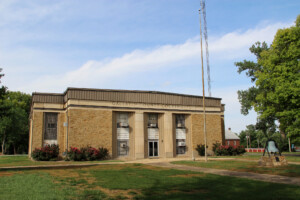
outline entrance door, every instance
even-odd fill
[[[149,157],[157,157],[158,155],[158,141],[149,141],[148,143],[148,147]]]

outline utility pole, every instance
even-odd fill
[[[201,58],[202,74],[202,81],[203,97],[203,109],[204,125],[204,135],[205,151],[205,162],[207,162],[207,142],[206,125],[206,118],[205,101],[205,94],[204,77],[204,72],[203,61],[203,57],[202,40],[202,31],[201,14],[201,8],[200,8],[199,12],[200,28],[200,40],[201,54]],[[199,6],[201,7],[201,5]]]

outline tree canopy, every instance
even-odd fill
[[[22,153],[27,152],[28,146],[28,120],[30,109],[31,97],[32,96],[21,92],[16,92],[8,91],[6,87],[2,86],[0,89],[0,139],[1,143],[0,145],[2,148],[2,153]]]
[[[273,42],[269,47],[264,41],[263,43],[257,42],[250,48],[250,52],[256,56],[257,62],[243,60],[245,61],[234,63],[238,68],[238,73],[245,72],[250,79],[255,84],[247,90],[238,91],[238,97],[241,104],[241,113],[247,115],[252,108],[257,112],[259,117],[262,122],[268,122],[276,120],[280,123],[279,128],[281,132],[292,138],[293,142],[300,144],[300,14],[297,18],[294,26],[284,29],[279,29],[274,38]]]
[[[1,73],[2,72],[2,68],[0,68],[0,83],[1,83],[1,79],[4,75],[5,74]]]

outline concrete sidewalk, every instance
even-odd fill
[[[74,164],[68,164],[50,165],[40,165],[22,166],[16,166],[0,167],[0,173],[1,171],[14,170],[22,170],[39,169],[52,169],[69,168],[75,168],[86,167],[95,166],[104,165],[121,164],[126,164],[126,162],[100,162],[98,163],[88,163],[80,164],[82,163]]]
[[[243,178],[262,181],[267,182],[268,182],[297,185],[300,186],[300,178],[281,176],[277,175],[261,174],[249,172],[241,172],[225,170],[208,168],[204,168],[189,166],[173,164],[166,162],[158,162],[154,163],[150,163],[146,164],[152,166],[168,168],[172,169],[185,170],[214,174],[223,176],[227,176]]]

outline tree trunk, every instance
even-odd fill
[[[282,130],[280,124],[279,126],[279,131],[281,135],[282,138],[285,139],[286,139],[286,133]],[[280,119],[279,122],[280,123]]]
[[[251,138],[249,133],[249,145],[251,149]]]
[[[2,144],[2,153],[4,156],[5,152],[5,147],[4,149],[5,145],[5,141],[6,137],[5,131],[4,134]]]
[[[15,143],[14,145],[13,143],[14,155],[17,154],[16,149]]]

